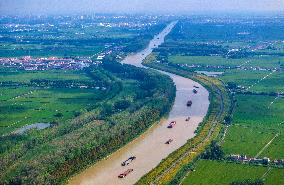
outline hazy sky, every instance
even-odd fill
[[[284,0],[0,0],[0,12],[3,13],[16,14],[21,13],[30,14],[28,13],[43,14],[50,13],[54,14],[79,13],[83,12],[94,13],[141,13],[145,12],[150,13],[156,12],[161,13],[182,13],[203,12],[212,11],[210,12],[221,11],[254,11],[284,11]]]

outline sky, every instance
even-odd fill
[[[164,13],[183,14],[214,12],[268,12],[284,12],[284,0],[0,0],[0,13],[5,14],[59,14],[82,13]]]

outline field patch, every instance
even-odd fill
[[[194,171],[190,172],[183,182],[182,185],[190,184],[195,185],[205,185],[209,184],[212,185],[229,184],[234,181],[240,181],[248,179],[253,179],[253,180],[261,178],[263,174],[267,171],[267,167],[261,167],[231,163],[222,162],[214,161],[201,160],[196,163],[196,171]],[[284,172],[283,169],[282,172]],[[272,184],[275,185],[277,184]]]
[[[232,154],[245,154],[249,156],[253,157],[271,140],[277,132],[277,130],[270,130],[265,128],[264,126],[262,127],[248,126],[234,125],[232,126],[231,126],[226,136],[225,142],[224,142],[222,146],[224,150],[225,153],[229,155]]]
[[[237,104],[236,109],[234,114],[233,117],[233,123],[237,124],[248,125],[257,124],[269,126],[273,125],[277,125],[284,121],[284,99],[282,98],[277,99],[272,105],[270,105],[275,99],[275,97],[266,96],[254,95],[238,95],[236,96]]]

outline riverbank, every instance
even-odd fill
[[[177,89],[175,101],[172,109],[167,119],[162,121],[147,131],[141,136],[114,153],[104,160],[89,168],[69,181],[69,184],[121,184],[133,184],[139,180],[144,175],[160,163],[161,160],[165,158],[171,153],[186,143],[188,139],[195,137],[195,131],[206,115],[209,105],[209,94],[207,90],[197,82],[177,75],[167,73],[173,80]],[[171,30],[175,26],[175,21],[166,27],[163,31],[152,40],[146,49],[133,55],[127,57],[121,63],[134,65],[138,67],[142,67],[142,61],[151,53],[153,49],[163,43],[165,37]],[[137,159],[126,167],[121,167],[121,162],[134,155]],[[135,170],[124,179],[118,179],[117,176],[128,169],[129,167]],[[168,129],[167,126],[171,121],[176,121],[177,123],[173,129]],[[190,108],[186,106],[186,102],[190,99],[194,103]],[[194,86],[199,86],[197,95],[193,93]],[[170,139],[174,139],[170,145],[166,145],[165,142]],[[191,117],[190,121],[185,121],[188,116]]]

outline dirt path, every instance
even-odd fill
[[[272,142],[279,136],[279,133],[277,133],[263,148],[259,151],[255,157],[256,158],[260,156],[265,149],[269,147]]]
[[[169,115],[168,119],[162,121],[148,130],[144,134],[103,160],[74,177],[69,180],[69,184],[75,185],[79,184],[90,185],[128,185],[133,184],[153,168],[159,164],[162,159],[167,157],[171,153],[186,143],[186,141],[195,136],[194,132],[200,122],[202,121],[206,114],[209,106],[209,94],[207,90],[198,83],[186,78],[172,74],[167,73],[173,80],[177,89],[175,101],[172,109]],[[163,43],[165,37],[171,30],[176,23],[172,23],[152,40],[146,49],[134,55],[129,56],[122,62],[124,63],[131,64],[142,68],[142,60],[151,53],[154,48]],[[129,158],[131,156],[137,156],[136,160],[126,167],[121,167],[121,162]],[[125,178],[120,180],[117,176],[128,169],[133,169],[135,170]],[[177,123],[174,128],[168,130],[167,125],[174,119]],[[199,86],[198,93],[194,94],[192,91],[194,87],[192,86]],[[187,107],[186,103],[190,99],[193,103],[191,108]],[[164,143],[170,138],[174,140],[171,144],[167,145]],[[186,122],[185,119],[189,116],[191,117],[190,121]]]

